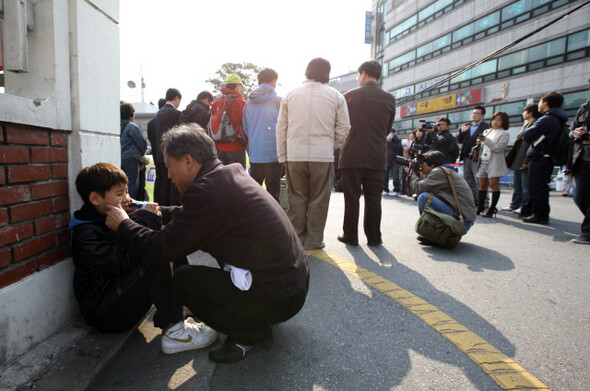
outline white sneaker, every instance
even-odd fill
[[[521,214],[521,208],[516,209],[512,210],[512,213],[519,214]]]
[[[503,211],[507,211],[509,212],[514,210],[509,206],[507,207],[505,207],[500,210]]]
[[[385,191],[383,191],[382,194],[382,196],[388,196],[391,194],[389,192]]]
[[[206,347],[210,345],[216,341],[218,337],[218,333],[214,330],[203,323],[198,323],[190,317],[170,327],[161,338],[161,349],[164,354],[172,354],[184,351],[198,349]]]
[[[398,193],[394,191],[391,193],[391,196],[395,196],[393,197],[398,196],[399,196],[399,193]]]

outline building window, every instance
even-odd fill
[[[549,11],[577,0],[561,0],[548,2],[548,0],[521,0],[483,17],[444,36],[423,45],[414,50],[414,56],[409,60],[411,51],[401,56],[388,61],[390,74],[406,68],[405,62],[414,61],[417,63],[421,63],[447,52],[451,49],[455,49],[481,39],[485,37],[534,17],[541,15]],[[582,41],[589,40],[587,36],[578,38]],[[394,30],[390,30],[389,38]],[[427,8],[434,6],[437,2]],[[403,24],[411,19],[407,19]],[[392,42],[390,38],[388,43]]]

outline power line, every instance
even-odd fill
[[[557,22],[590,3],[590,1],[586,1],[586,2],[568,11],[544,25],[516,40],[480,59],[452,73],[447,77],[437,82],[433,85],[420,92],[420,94],[424,93],[438,87],[446,82],[451,80],[473,68],[497,56],[507,50],[518,44]],[[401,99],[398,104],[400,105],[414,100],[417,93],[416,93],[408,97]]]

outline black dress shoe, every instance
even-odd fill
[[[534,216],[527,217],[522,219],[523,222],[528,223],[545,225],[549,224],[549,220],[540,219],[533,215]]]
[[[369,246],[379,246],[383,243],[380,239],[379,241],[369,242],[368,243]]]
[[[255,352],[266,349],[272,345],[273,340],[272,338],[255,345],[245,345],[232,342],[229,338],[219,346],[209,351],[209,359],[214,362],[219,363],[232,363],[240,361]]]
[[[339,241],[343,243],[349,244],[354,246],[358,246],[358,241],[356,240],[350,240],[346,238],[342,235],[340,235],[337,237],[338,241]]]

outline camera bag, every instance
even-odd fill
[[[430,192],[429,197],[426,203],[424,211],[418,220],[415,227],[415,231],[422,237],[433,244],[448,248],[455,248],[463,236],[466,232],[466,228],[450,171],[444,167],[440,167],[445,172],[450,183],[454,198],[459,214],[458,219],[450,215],[433,210],[429,207],[432,201],[434,194]]]

